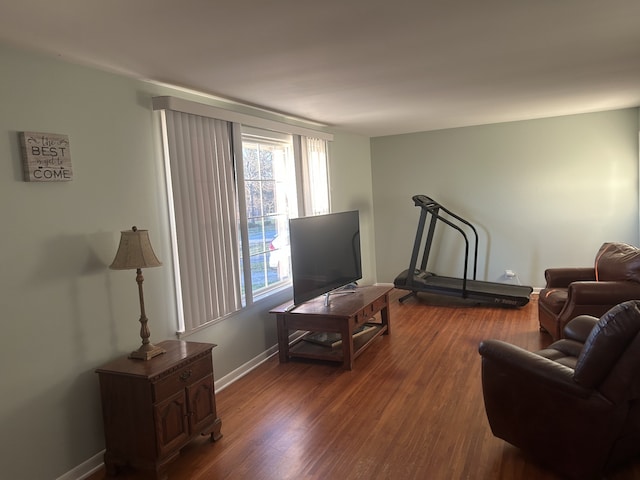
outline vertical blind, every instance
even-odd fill
[[[190,331],[242,308],[241,284],[237,222],[238,217],[232,143],[232,126],[229,122],[165,109],[164,130],[168,172],[167,181],[172,199],[174,254],[177,289],[182,298],[182,308],[179,312],[179,332]]]

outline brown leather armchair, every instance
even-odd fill
[[[586,314],[599,317],[614,306],[627,300],[640,299],[640,248],[623,243],[605,243],[599,250],[593,267],[550,268],[545,271],[546,287],[541,290],[538,301],[538,310],[540,329],[549,333],[554,340],[561,338],[566,324],[573,318],[579,315]]]
[[[582,316],[568,323],[564,333],[566,337],[536,354],[499,340],[484,340],[478,350],[482,356],[482,385],[486,413],[493,434],[523,450],[549,468],[571,479],[580,480],[596,479],[640,454],[640,301],[623,302],[598,319]]]

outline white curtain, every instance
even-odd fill
[[[304,210],[305,215],[317,215],[329,213],[330,209],[328,177],[329,179],[328,169],[327,140],[302,136],[301,141],[303,184]]]
[[[224,121],[165,109],[165,146],[168,157],[167,168],[167,182],[173,197],[173,232],[176,285],[182,300],[178,330],[188,332],[242,308],[240,278],[237,201],[233,160],[231,123]]]

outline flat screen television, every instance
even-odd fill
[[[290,219],[289,226],[294,304],[297,306],[311,299],[330,292],[336,289],[353,283],[362,278],[359,220],[359,211],[351,211]]]

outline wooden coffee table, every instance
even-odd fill
[[[325,296],[317,297],[289,311],[290,304],[284,304],[269,311],[276,315],[279,351],[279,361],[283,363],[294,357],[340,362],[345,369],[351,370],[355,359],[380,335],[388,335],[390,331],[389,296],[392,287],[384,286],[359,286],[353,291],[339,292],[330,296],[329,305],[325,305]],[[333,347],[319,345],[299,339],[289,346],[289,335],[291,330],[299,330],[317,332],[333,332],[340,333],[342,338],[341,346]],[[366,323],[376,327],[354,339],[353,334],[357,328]],[[379,320],[374,316],[379,313]]]

